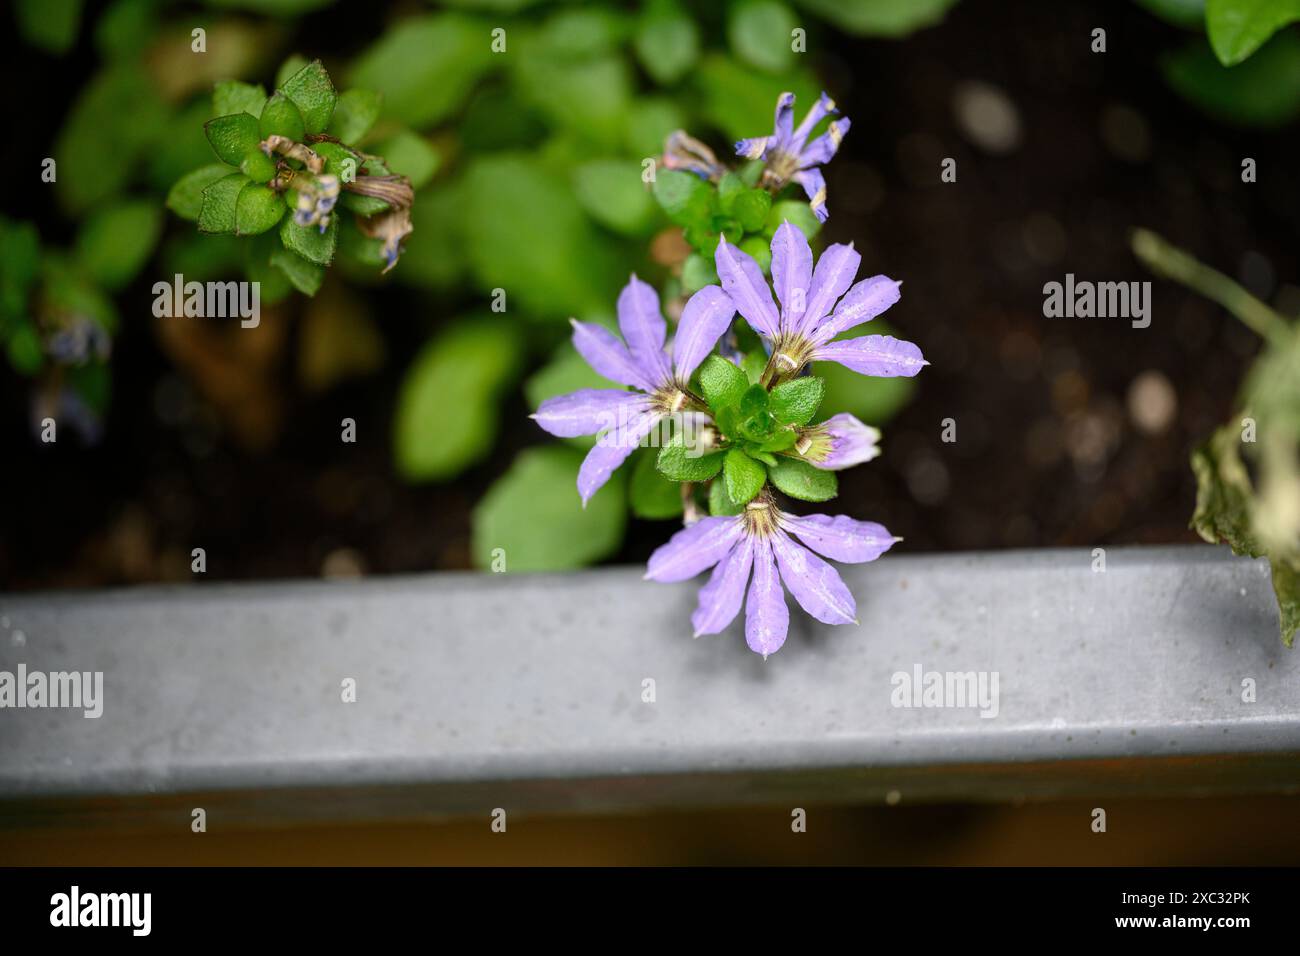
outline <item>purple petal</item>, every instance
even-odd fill
[[[913,377],[928,363],[923,358],[920,349],[913,343],[885,335],[870,335],[839,341],[829,342],[817,348],[812,359],[819,361],[833,361],[861,374],[878,377]]]
[[[771,242],[771,272],[776,293],[782,307],[781,327],[786,330],[797,329],[806,309],[812,283],[813,263],[812,251],[802,230],[785,221],[776,231]]]
[[[889,533],[885,527],[877,523],[860,521],[841,515],[835,517],[819,514],[800,516],[782,514],[782,526],[795,535],[808,547],[830,559],[846,563],[862,563],[874,560],[900,540]]]
[[[690,298],[684,307],[673,344],[674,363],[677,379],[684,383],[714,347],[718,340],[727,330],[735,314],[735,307],[731,300],[720,287],[711,285],[700,289]]]
[[[806,310],[799,329],[806,334],[814,334],[822,320],[834,308],[836,301],[848,291],[857,273],[862,258],[850,244],[832,244],[821,253],[813,276]]]
[[[789,152],[796,153],[802,152],[807,139],[817,125],[825,116],[837,113],[837,108],[833,100],[823,91],[818,100],[792,134]]]
[[[825,431],[827,444],[820,462],[810,455],[806,457],[811,464],[824,470],[843,470],[872,460],[880,454],[879,442],[881,435],[879,430],[865,424],[849,413],[840,413],[830,418],[819,427]]]
[[[727,242],[724,236],[720,238],[715,255],[716,268],[724,290],[740,313],[756,331],[772,339],[778,335],[779,317],[769,289],[761,269],[752,257]]]
[[[633,360],[646,378],[656,385],[665,383],[671,376],[667,358],[664,352],[667,326],[661,310],[658,294],[651,286],[633,275],[618,297],[617,308],[619,326]]]
[[[831,123],[827,132],[820,136],[807,146],[799,156],[797,166],[802,169],[824,165],[833,158],[851,125],[849,118],[841,118]]]
[[[777,101],[774,114],[774,132],[772,138],[772,145],[776,148],[788,152],[793,132],[793,111],[796,98],[794,93],[786,91],[780,94]]]
[[[715,565],[731,550],[743,529],[742,517],[718,516],[704,518],[678,532],[665,544],[652,553],[647,566],[646,578],[662,582],[672,582],[686,580]]]
[[[825,223],[829,216],[826,204],[827,193],[824,178],[819,169],[813,168],[796,172],[791,178],[803,188],[809,200],[810,207],[819,222]]]
[[[646,392],[652,392],[655,386],[637,365],[622,342],[608,330],[598,325],[570,320],[574,330],[572,339],[575,348],[598,374],[614,382],[634,387]]]
[[[815,337],[818,342],[826,342],[848,329],[872,320],[899,301],[901,284],[883,275],[878,275],[863,280],[855,284],[842,299],[829,320],[821,324],[816,330]]]
[[[544,430],[559,437],[571,437],[595,434],[618,426],[619,422],[635,416],[649,406],[645,396],[639,393],[613,389],[583,389],[544,400],[533,417]]]
[[[715,567],[709,580],[699,591],[697,608],[691,618],[695,636],[718,633],[727,627],[739,612],[743,602],[753,560],[753,540],[745,536]]]
[[[590,499],[635,449],[643,438],[655,428],[662,416],[656,412],[645,412],[618,428],[600,436],[596,444],[588,453],[579,470],[577,486],[584,507]]]
[[[788,634],[789,614],[770,545],[766,539],[757,538],[754,547],[753,576],[746,603],[746,641],[751,650],[766,657],[781,648]]]
[[[856,605],[853,596],[834,568],[807,549],[796,543],[783,533],[777,533],[771,539],[780,569],[781,578],[802,608],[815,619],[827,624],[855,623]]]

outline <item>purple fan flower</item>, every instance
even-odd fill
[[[863,423],[850,413],[840,413],[821,423],[802,430],[795,449],[808,463],[824,470],[841,470],[870,461],[880,454],[879,442],[881,435],[879,430]]]
[[[783,92],[777,100],[773,135],[744,139],[735,144],[736,154],[751,160],[762,159],[765,163],[764,184],[775,193],[791,181],[798,183],[804,190],[810,201],[810,207],[820,222],[824,222],[828,217],[826,206],[826,185],[820,168],[834,156],[840,143],[850,127],[850,119],[843,118],[832,121],[825,133],[808,144],[807,139],[815,127],[825,116],[839,113],[832,99],[824,92],[797,128],[793,128],[794,93]]]
[[[572,321],[574,347],[600,376],[634,389],[586,389],[545,400],[533,417],[550,434],[563,437],[599,434],[599,438],[580,468],[577,485],[584,505],[663,418],[680,413],[687,403],[686,382],[729,326],[736,310],[728,296],[718,286],[703,287],[685,304],[670,353],[665,347],[666,325],[656,290],[633,275],[618,297],[617,310],[623,341],[600,325]]]
[[[812,252],[801,230],[786,221],[776,230],[771,243],[771,276],[781,307],[779,313],[761,269],[754,259],[721,237],[714,257],[722,288],[754,330],[772,342],[772,351],[781,375],[793,376],[810,361],[833,361],[861,374],[878,377],[914,376],[927,364],[916,344],[885,335],[869,335],[832,342],[842,332],[874,319],[900,299],[900,283],[880,274],[852,284],[862,258],[851,245],[833,244],[822,253],[814,272]]]
[[[662,582],[684,581],[712,567],[712,575],[698,593],[698,606],[691,618],[696,636],[717,633],[726,628],[746,604],[745,638],[750,649],[766,657],[780,648],[786,639],[790,618],[783,591],[787,588],[801,607],[814,618],[826,624],[856,623],[856,602],[836,570],[817,554],[845,563],[860,563],[874,560],[901,539],[891,536],[883,526],[842,516],[813,515],[799,516],[781,513],[767,496],[760,495],[737,517],[707,517],[682,530],[654,552],[649,560],[646,578]]]

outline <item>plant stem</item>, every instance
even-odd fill
[[[1187,252],[1171,244],[1156,234],[1144,229],[1135,229],[1131,236],[1131,246],[1135,255],[1157,275],[1175,280],[1223,306],[1258,335],[1277,344],[1285,342],[1292,333],[1290,322],[1227,276],[1200,262]]]

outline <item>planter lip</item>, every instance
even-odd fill
[[[105,714],[96,720],[67,709],[0,710],[0,825],[21,825],[47,814],[86,815],[96,799],[136,801],[215,790],[266,807],[268,791],[286,794],[279,814],[305,815],[296,789],[384,816],[394,804],[377,790],[418,792],[420,813],[488,813],[495,806],[621,808],[746,799],[795,789],[794,799],[864,798],[903,786],[909,798],[990,798],[1122,785],[1136,770],[1204,788],[1285,789],[1300,783],[1300,655],[1281,646],[1266,561],[1232,557],[1225,547],[1197,546],[1106,547],[1106,572],[1094,573],[1092,549],[901,555],[841,570],[858,599],[861,627],[830,628],[805,619],[791,600],[791,640],[766,662],[746,649],[738,628],[692,641],[688,621],[699,581],[668,586],[642,581],[639,567],[528,575],[458,572],[340,581],[261,582],[0,595],[0,670],[103,671]],[[897,707],[895,677],[920,671],[1000,675],[996,717],[982,718],[977,707]],[[339,687],[346,677],[357,681],[357,702],[343,703]],[[1244,678],[1255,680],[1256,702],[1241,700]],[[645,679],[654,679],[655,702],[642,700]]]

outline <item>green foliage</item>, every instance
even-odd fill
[[[61,55],[67,52],[75,42],[80,21],[82,6],[81,0],[15,0],[14,11],[19,31],[25,41],[48,52]]]
[[[820,406],[825,392],[825,382],[818,377],[808,376],[794,379],[776,386],[770,393],[769,406],[774,417],[782,424],[802,426],[810,422]]]
[[[721,451],[701,453],[700,449],[689,449],[679,435],[661,449],[657,461],[657,467],[664,476],[674,481],[701,482],[714,478],[722,468],[725,452]]]
[[[758,69],[773,73],[782,73],[791,68],[797,55],[792,48],[792,32],[799,24],[795,14],[784,4],[775,0],[740,0],[729,8],[727,30],[730,46],[739,59]]]
[[[723,469],[727,498],[730,502],[743,505],[752,499],[762,488],[766,480],[766,474],[762,465],[737,447],[726,451]]]
[[[517,328],[496,316],[460,321],[424,346],[405,374],[399,393],[394,426],[394,456],[398,471],[407,481],[436,481],[451,477],[482,459],[492,447],[498,426],[500,398],[514,378],[523,353]]]
[[[664,477],[656,467],[657,454],[651,449],[642,449],[635,453],[629,488],[629,499],[632,512],[637,517],[653,520],[660,520],[680,517],[684,511],[680,485]]]
[[[804,501],[819,502],[828,500],[837,494],[837,477],[833,471],[820,470],[802,460],[786,457],[779,457],[775,465],[768,467],[768,475],[773,485],[786,494]]]
[[[505,572],[573,569],[610,556],[621,544],[626,522],[626,493],[623,479],[617,474],[582,507],[574,490],[576,478],[584,454],[557,444],[525,450],[517,457],[507,472],[490,487],[473,514],[472,554],[475,564],[483,568],[493,568],[495,558],[503,559]]]
[[[106,290],[115,291],[123,287],[138,274],[154,248],[161,225],[161,214],[153,202],[146,200],[131,200],[105,207],[90,218],[78,234],[75,247],[75,258],[86,276]]]
[[[958,0],[797,0],[800,6],[824,18],[837,27],[856,35],[899,38],[921,29],[938,24]]]
[[[656,226],[658,219],[655,202],[641,178],[641,165],[633,160],[604,159],[587,162],[575,167],[573,174],[573,188],[579,202],[587,213],[600,224],[615,232],[634,237],[644,237]]]
[[[307,133],[316,134],[324,132],[332,117],[337,98],[333,85],[326,71],[318,60],[305,66],[281,85],[282,92],[296,107]]]
[[[1218,59],[1223,66],[1234,66],[1250,56],[1281,28],[1300,20],[1300,0],[1205,0],[1205,21],[1208,37]]]
[[[1293,31],[1284,31],[1276,35],[1248,59],[1230,68],[1223,66],[1204,39],[1194,40],[1181,50],[1163,59],[1162,66],[1168,83],[1181,95],[1206,113],[1223,122],[1238,125],[1268,127],[1282,126],[1300,116],[1300,37]]]
[[[677,0],[651,0],[642,11],[637,23],[634,45],[640,64],[655,81],[662,85],[673,85],[687,74],[698,58],[700,43],[698,26]]]

